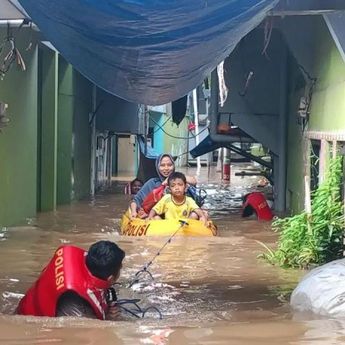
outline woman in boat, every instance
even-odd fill
[[[158,189],[159,187],[163,187],[167,185],[167,180],[169,176],[175,169],[175,165],[173,157],[169,154],[161,154],[157,159],[155,164],[158,177],[152,178],[148,180],[134,197],[130,204],[130,216],[132,220],[138,216],[138,212],[140,209],[140,217],[143,218],[147,217],[147,211],[142,210],[143,203],[151,193]],[[196,181],[195,177],[186,176],[187,182],[188,184],[195,185]],[[163,194],[163,189],[161,188],[161,192],[159,196],[157,202]]]

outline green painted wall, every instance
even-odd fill
[[[291,110],[288,120],[288,129],[287,144],[288,148],[287,163],[287,179],[286,183],[287,187],[286,193],[287,203],[287,208],[293,213],[298,212],[304,208],[304,180],[303,178],[304,174],[303,151],[304,147],[301,127],[297,123],[297,118],[293,111],[293,110],[298,108],[300,95],[302,97],[302,91],[290,95],[289,104]]]
[[[313,45],[314,52],[313,56],[314,60],[311,64],[312,70],[308,71],[312,77],[317,77],[317,82],[314,91],[311,106],[311,113],[307,130],[323,131],[326,130],[345,130],[345,64],[340,55],[326,25],[321,17],[314,17],[313,29],[316,34],[317,40],[317,44]],[[297,112],[300,97],[304,95],[304,88],[302,79],[294,60],[290,58],[289,75],[289,108],[288,131],[288,155],[287,178],[287,191],[288,205],[293,214],[304,209],[304,169],[303,154],[304,148],[302,140],[302,127],[298,124],[297,117]]]
[[[289,94],[288,99],[288,112],[287,131],[288,129],[287,142],[288,151],[287,158],[287,170],[286,193],[286,201],[287,209],[294,213],[298,212],[304,208],[304,177],[303,148],[303,134],[301,125],[298,123],[297,110],[299,106],[300,97],[304,96],[304,91],[305,83],[304,78],[300,71],[294,58],[289,54],[288,63],[288,90]]]
[[[73,199],[80,199],[90,194],[90,137],[89,114],[92,109],[92,84],[79,73],[61,57],[59,61],[59,97],[58,120],[58,172],[57,195],[58,204],[64,204],[68,203]]]
[[[21,71],[15,64],[0,82],[0,101],[6,102],[9,106],[8,113],[11,120],[8,126],[1,131],[0,136],[0,226],[7,226],[26,222],[26,218],[35,216],[36,212],[36,201],[37,183],[36,179],[37,163],[37,69],[38,50],[34,40],[32,47],[28,52],[26,49],[31,39],[35,38],[30,37],[31,33],[23,27],[19,39],[16,39],[16,44],[26,64],[26,71]],[[0,37],[6,37],[6,29],[0,29]]]
[[[315,28],[317,32],[318,40],[319,44],[316,45],[315,56],[314,70],[313,74],[318,78],[316,86],[313,95],[309,128],[311,130],[345,130],[345,64],[336,46],[324,21],[320,19],[316,23]]]
[[[91,109],[91,96],[92,84],[77,72],[58,54],[42,45],[38,48],[34,35],[23,28],[20,36],[16,41],[16,45],[22,55],[26,65],[26,72],[20,71],[17,65],[13,65],[0,84],[0,100],[9,104],[8,114],[11,120],[8,126],[0,132],[0,227],[25,223],[27,218],[34,217],[37,211],[54,210],[57,204],[65,204],[70,202],[72,198],[79,199],[88,195],[90,188],[90,139],[89,116]],[[31,39],[34,44],[30,51],[25,51]],[[6,36],[6,30],[0,29],[0,37]]]
[[[80,199],[90,195],[90,165],[91,149],[90,151],[91,143],[91,134],[89,122],[89,114],[92,110],[92,91],[93,85],[79,73],[74,70],[74,107],[73,130],[73,141],[74,145],[73,160],[73,178],[74,182],[73,191],[73,195],[75,199]]]
[[[73,68],[61,56],[59,59],[59,68],[58,79],[59,83],[58,98],[58,145],[57,168],[57,205],[66,204],[71,201],[72,179],[72,130],[74,105],[73,82]]]
[[[58,76],[58,53],[43,46],[39,48],[39,69],[38,112],[38,119],[37,123],[38,127],[37,133],[38,143],[37,186],[37,211],[45,211],[53,210],[56,208],[57,198],[57,133],[58,85],[57,74]]]

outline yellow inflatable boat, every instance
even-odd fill
[[[142,219],[138,219],[130,220],[127,213],[122,217],[121,226],[121,234],[128,236],[169,236],[175,233],[179,229],[176,235],[185,236],[217,236],[217,228],[210,220],[206,227],[201,221],[189,219],[183,220],[187,223],[183,225],[183,223],[178,220],[154,220],[146,221]]]

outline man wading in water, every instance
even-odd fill
[[[113,292],[110,287],[118,280],[122,266],[122,262],[125,256],[125,252],[114,243],[109,241],[99,241],[90,246],[88,252],[80,248],[72,246],[62,246],[57,249],[53,257],[34,284],[20,301],[17,309],[17,313],[22,315],[45,316],[51,317],[62,316],[67,316],[97,318],[102,320],[109,319],[115,319],[119,314],[118,308],[110,303],[107,297],[109,292]]]

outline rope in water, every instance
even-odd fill
[[[171,242],[173,238],[184,226],[188,225],[188,223],[184,220],[179,220],[179,221],[181,224],[178,228],[169,238],[164,244],[153,257],[149,262],[144,265],[142,269],[137,272],[134,276],[135,277],[132,282],[130,282],[128,286],[129,288],[139,281],[138,277],[143,273],[149,274],[152,279],[154,279],[153,278],[152,274],[148,271],[148,269],[154,261],[161,253],[164,248]]]
[[[113,287],[109,291],[112,296],[111,297],[110,302],[113,303],[120,308],[120,309],[137,318],[144,318],[147,312],[151,310],[157,312],[161,320],[162,318],[162,313],[158,308],[154,306],[150,306],[144,309],[139,306],[138,303],[141,299],[125,299],[117,300],[116,293]],[[148,269],[152,264],[156,258],[160,255],[164,248],[171,242],[173,238],[184,226],[188,225],[187,221],[181,220],[178,221],[182,224],[178,228],[169,238],[157,252],[150,261],[143,266],[143,268],[138,271],[134,276],[135,278],[128,284],[128,288],[130,288],[135,284],[139,282],[139,276],[144,273],[149,275],[153,281],[153,276]],[[136,309],[129,309],[126,305],[133,305]]]

